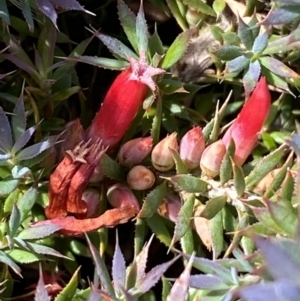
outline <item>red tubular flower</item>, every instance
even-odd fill
[[[260,132],[267,117],[268,116],[271,104],[271,97],[268,88],[266,80],[263,76],[261,78],[254,90],[248,101],[244,105],[240,113],[234,122],[226,132],[222,140],[227,149],[229,145],[231,138],[234,140],[236,149],[235,150],[235,154],[234,161],[239,167],[243,164],[253,149],[257,141],[257,136],[259,132]]]
[[[103,144],[112,148],[123,138],[146,96],[147,86],[153,91],[155,90],[155,84],[152,79],[152,76],[166,72],[164,70],[152,67],[147,64],[146,58],[144,53],[142,53],[138,62],[132,59],[130,68],[120,73],[115,80],[108,91],[101,107],[86,134],[86,138],[94,141],[99,138],[101,139]]]

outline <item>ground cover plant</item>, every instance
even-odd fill
[[[300,231],[299,214],[300,184],[300,128],[297,121],[299,115],[300,1],[168,0],[130,1],[22,0],[11,1],[1,0],[0,7],[1,26],[0,111],[0,300],[90,300],[137,300],[274,301],[300,300]]]

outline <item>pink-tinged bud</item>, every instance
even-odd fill
[[[170,148],[173,149],[178,150],[177,135],[177,133],[172,133],[159,142],[153,149],[151,156],[152,164],[154,168],[160,171],[167,171],[173,168],[175,164]]]
[[[102,105],[86,134],[86,138],[94,140],[100,138],[105,146],[112,148],[122,139],[142,104],[146,96],[147,86],[153,91],[156,89],[155,84],[152,79],[152,76],[166,72],[164,70],[157,68],[148,65],[145,53],[141,53],[139,61],[130,58],[131,65],[129,69],[125,70],[119,74],[109,89],[106,95]]]
[[[152,149],[153,145],[153,141],[152,137],[148,137],[144,138],[139,138],[133,139],[127,142],[122,146],[118,155],[119,160],[122,165],[130,167],[136,165],[140,164],[150,153]]]
[[[218,175],[220,171],[220,167],[224,156],[226,153],[226,148],[222,140],[218,140],[207,147],[202,154],[200,162],[200,167],[204,175],[205,175],[212,178]]]
[[[158,210],[160,215],[161,215],[175,223],[176,223],[178,219],[178,215],[181,208],[181,201],[179,197],[174,195],[170,193],[169,192],[163,200],[163,203],[160,205]]]
[[[231,138],[234,140],[236,148],[235,151],[234,161],[238,166],[242,165],[250,154],[254,147],[257,141],[257,136],[259,132],[260,132],[267,117],[271,106],[271,97],[266,80],[263,76],[261,78],[254,90],[248,101],[244,105],[240,113],[236,119],[227,131],[222,139],[227,149],[230,143]]]
[[[95,217],[98,215],[99,211],[99,207],[101,199],[100,198],[100,194],[97,190],[90,188],[84,191],[82,196],[82,200],[86,202],[87,206],[87,209],[86,218],[90,218]]]
[[[180,144],[180,148],[179,152],[181,158],[185,164],[189,169],[193,169],[199,166],[200,159],[203,152],[205,148],[205,141],[204,136],[202,132],[202,129],[198,126],[197,126],[187,132],[182,138]]]
[[[115,208],[119,208],[129,206],[131,206],[135,208],[137,212],[140,210],[140,207],[137,199],[129,187],[127,187],[121,184],[115,184],[108,189],[107,193],[107,197],[109,204]]]
[[[59,153],[59,161],[60,161],[64,158],[66,150],[73,150],[77,144],[78,145],[80,142],[84,141],[85,135],[84,130],[79,119],[66,123],[65,130],[60,138],[60,139],[64,141],[60,144]]]
[[[132,189],[137,190],[145,190],[151,188],[155,182],[155,176],[152,171],[145,167],[141,165],[137,165],[132,168],[128,173],[127,178],[127,182]]]

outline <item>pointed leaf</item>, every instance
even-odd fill
[[[21,0],[21,8],[22,12],[27,24],[30,31],[33,32],[34,30],[34,24],[33,17],[31,11],[30,5],[28,0]]]
[[[142,294],[149,291],[159,280],[166,271],[180,256],[178,256],[173,259],[167,262],[157,266],[151,269],[145,276],[139,284],[138,282],[137,288],[136,288],[139,293]]]
[[[258,183],[262,178],[274,168],[282,157],[284,153],[284,148],[285,146],[283,145],[276,150],[271,153],[267,156],[261,159],[260,161],[246,178],[246,185],[247,187],[251,187]]]
[[[223,232],[223,224],[222,211],[219,211],[210,222],[210,231],[212,243],[213,259],[217,259],[223,250],[224,243]]]
[[[248,65],[249,63],[249,59],[242,55],[243,56],[239,56],[234,59],[227,62],[226,65],[226,69],[227,69],[229,73],[238,73],[245,69]]]
[[[191,288],[192,287],[201,290],[224,290],[228,288],[228,287],[222,280],[219,276],[205,275],[192,275],[191,277],[190,275],[190,280],[189,284]]]
[[[15,180],[12,180],[0,181],[0,196],[5,196],[9,194],[15,190],[17,188],[19,181],[14,179]]]
[[[58,225],[54,224],[46,224],[48,225],[35,226],[25,229],[18,235],[18,238],[25,240],[34,240],[46,237],[60,230],[62,228]]]
[[[69,57],[64,59],[67,59],[69,61],[80,62],[92,65],[101,68],[113,70],[121,70],[127,67],[128,67],[128,62],[118,60],[114,59],[103,58],[99,57],[85,56],[81,56],[77,57]]]
[[[183,1],[187,6],[192,8],[199,12],[201,12],[208,15],[213,16],[214,16],[215,18],[216,14],[212,8],[207,4],[201,0],[183,0]]]
[[[167,298],[167,301],[173,301],[171,300],[181,301],[185,301],[187,297],[188,293],[190,276],[192,265],[195,256],[195,252],[191,257],[187,265],[182,273],[179,277],[175,282]]]
[[[148,29],[144,13],[143,6],[143,2],[141,2],[138,14],[137,13],[136,24],[136,34],[139,51],[140,54],[143,51],[147,51],[148,47]]]
[[[91,242],[87,234],[85,236],[87,240],[92,256],[94,263],[96,267],[96,271],[101,282],[103,290],[107,292],[111,296],[115,297],[114,289],[111,283],[111,281],[108,270],[107,271],[106,265],[99,253]]]
[[[119,242],[118,235],[117,235],[115,247],[115,250],[113,258],[112,267],[112,276],[114,283],[114,287],[116,291],[120,293],[121,291],[121,287],[125,287],[126,273],[126,265],[124,257],[119,246]]]
[[[283,5],[281,7],[277,8],[276,9],[274,5],[272,8],[265,19],[259,23],[262,25],[271,25],[286,24],[290,23],[296,19],[299,18],[300,11],[300,7],[299,5],[295,6]]]
[[[118,12],[120,21],[123,29],[129,41],[133,47],[136,52],[138,52],[137,34],[136,27],[136,17],[124,2],[123,0],[118,0]]]
[[[37,128],[37,126],[33,126],[31,127],[25,131],[23,131],[20,137],[19,136],[12,148],[12,153],[14,153],[14,154],[21,150],[28,142],[36,130]]]
[[[20,212],[17,206],[15,205],[14,205],[12,210],[11,215],[9,219],[9,233],[11,237],[14,237],[20,225],[21,219]]]
[[[242,18],[239,17],[238,20],[238,35],[242,42],[246,48],[247,49],[251,51],[254,40],[253,34],[249,26],[244,22]]]
[[[36,287],[35,297],[34,301],[50,301],[51,299],[49,295],[48,294],[44,281],[43,277],[43,273],[41,265],[40,266],[39,280],[38,283]]]
[[[36,0],[37,5],[41,12],[47,16],[53,23],[56,27],[57,14],[55,9],[52,3],[48,0]]]
[[[176,223],[172,240],[170,247],[170,248],[179,240],[183,237],[190,226],[191,222],[191,218],[193,217],[194,205],[195,200],[195,196],[194,194],[190,194],[185,201],[178,214],[178,218]]]
[[[49,139],[45,140],[47,141],[43,141],[28,147],[22,150],[17,154],[16,158],[19,162],[20,161],[31,159],[37,156],[45,150],[46,150],[53,146],[53,142]]]
[[[253,45],[252,50],[255,54],[260,54],[265,50],[268,45],[268,34],[266,30],[265,32],[264,32],[256,38]]]
[[[23,96],[22,94],[19,98],[13,111],[13,114],[11,120],[12,130],[14,141],[16,142],[26,129],[26,117],[24,103]]]
[[[30,251],[18,249],[14,249],[10,251],[8,251],[6,252],[9,257],[13,260],[17,262],[22,264],[26,264],[30,263],[37,262],[43,259],[43,257],[33,253]]]
[[[188,46],[188,42],[190,38],[190,32],[188,31],[184,31],[184,32],[177,36],[177,37],[171,45],[167,51],[164,58],[163,59],[161,67],[164,69],[168,69],[174,65],[184,54],[185,53]]]
[[[17,274],[21,277],[22,277],[21,274],[21,270],[19,266],[11,259],[9,258],[7,254],[6,254],[2,251],[0,251],[0,262],[1,262],[8,266]]]
[[[243,83],[245,91],[245,98],[247,99],[249,98],[251,93],[255,87],[257,83],[260,76],[261,70],[261,68],[258,60],[255,61],[250,63],[249,66],[248,71],[244,74],[243,79]]]
[[[185,18],[182,14],[182,12],[179,7],[182,5],[175,0],[166,0],[167,5],[178,24],[181,28],[183,31],[188,29],[188,27],[187,22]]]
[[[244,54],[240,47],[236,46],[224,46],[219,49],[215,51],[211,52],[215,55],[220,59],[226,61],[230,61]]]
[[[123,166],[115,161],[116,160],[111,159],[108,155],[104,154],[101,159],[100,163],[102,172],[108,177],[114,180],[121,181],[121,182],[125,180],[125,174]]]
[[[0,138],[1,136],[0,143],[0,150],[1,150],[6,153],[9,153],[12,147],[12,135],[10,125],[7,117],[5,113],[1,107],[0,108]]]
[[[167,186],[165,180],[163,183],[158,186],[149,193],[144,200],[143,206],[142,207],[138,215],[138,218],[151,217],[157,210],[157,209],[161,203],[167,192]]]
[[[208,219],[212,219],[226,204],[227,200],[227,196],[223,195],[222,195],[220,196],[219,196],[212,198],[206,202],[204,209],[201,212],[199,216]]]
[[[262,57],[259,59],[262,65],[269,70],[274,73],[280,76],[290,78],[300,78],[300,75],[299,75],[291,69],[278,60],[272,57],[270,57],[264,56],[266,57]]]
[[[26,243],[29,249],[30,249],[34,252],[38,254],[47,255],[53,256],[66,259],[70,259],[54,249],[47,246],[45,246],[35,243],[29,242],[27,241]]]
[[[17,205],[20,211],[21,215],[21,221],[23,221],[25,217],[26,218],[28,213],[31,209],[35,203],[37,199],[38,195],[38,191],[36,187],[34,186],[32,186],[26,191],[22,197],[18,202]]]
[[[78,284],[78,275],[80,268],[80,266],[74,273],[72,277],[68,283],[60,293],[56,296],[54,300],[57,301],[69,301],[73,300],[73,298],[76,292]]]
[[[170,153],[171,151],[175,163],[176,171],[177,174],[188,174],[188,169],[182,160],[177,150],[170,148],[169,147]]]
[[[208,184],[204,181],[199,178],[189,175],[176,175],[171,177],[165,178],[180,189],[186,191],[184,192],[193,193],[203,193],[207,191],[207,188]]]
[[[234,186],[239,197],[244,193],[246,186],[244,173],[242,168],[234,163],[233,159],[232,161],[232,165],[234,178],[233,177]]]
[[[133,58],[137,59],[137,55],[129,48],[121,42],[118,40],[109,36],[102,34],[93,32],[97,38],[99,38],[112,53],[117,55],[126,60],[130,59],[128,58]]]

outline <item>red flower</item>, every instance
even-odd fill
[[[234,122],[226,132],[222,140],[227,149],[229,145],[231,138],[234,140],[236,149],[235,154],[234,160],[237,165],[241,166],[245,161],[253,149],[257,141],[257,136],[259,132],[260,132],[267,117],[268,116],[271,104],[271,97],[268,88],[266,80],[263,76],[261,78],[254,90],[248,101],[244,105],[240,113]]]
[[[155,84],[152,79],[152,76],[166,72],[165,71],[148,65],[146,59],[145,54],[141,54],[140,60],[136,61],[130,58],[131,64],[130,68],[120,73],[115,80],[108,91],[101,107],[86,134],[86,138],[94,141],[99,137],[102,141],[103,145],[113,148],[122,139],[142,104],[146,96],[147,86],[153,91],[155,90]]]

